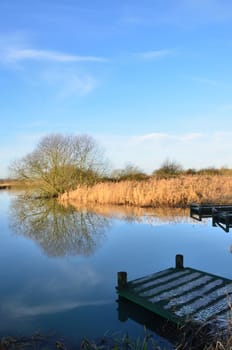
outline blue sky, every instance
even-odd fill
[[[130,162],[148,173],[156,169],[167,159],[178,161],[185,168],[193,167],[224,166],[232,167],[232,8],[232,2],[228,0],[72,0],[0,0],[0,112],[1,118],[0,141],[0,177],[7,176],[8,164],[34,150],[39,140],[49,133],[78,134],[89,134],[105,149],[105,156],[110,159],[113,168],[121,168]]]

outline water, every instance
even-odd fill
[[[19,336],[32,334],[38,331],[42,334],[53,335],[71,345],[78,344],[83,338],[96,339],[106,334],[119,336],[127,333],[135,338],[144,336],[144,327],[132,318],[124,322],[120,321],[116,292],[115,288],[118,271],[127,271],[129,280],[174,266],[176,253],[184,254],[184,265],[232,279],[232,255],[230,251],[232,242],[231,233],[226,233],[221,229],[212,227],[210,218],[199,222],[189,218],[188,211],[162,212],[158,210],[137,211],[108,210],[104,208],[82,212],[60,206],[54,201],[46,202],[37,200],[33,201],[26,201],[12,192],[0,191],[0,336],[13,335]],[[157,341],[168,346],[157,331]]]

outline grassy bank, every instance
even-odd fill
[[[191,176],[182,176],[174,178],[161,179],[153,178],[143,181],[133,181],[107,182],[99,183],[91,187],[83,186],[76,187],[76,190],[64,194],[60,197],[61,201],[75,201],[84,205],[91,204],[106,205],[125,205],[141,207],[187,207],[191,202],[203,203],[208,202],[224,204],[232,203],[232,176],[222,175],[209,176],[207,175],[195,175]]]

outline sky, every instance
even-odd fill
[[[8,167],[15,159],[19,159],[32,152],[43,137],[55,133],[80,135],[85,134],[92,136],[105,151],[105,157],[109,159],[112,169],[122,168],[129,164],[134,165],[148,174],[159,168],[166,159],[180,163],[184,168],[232,167],[232,0],[43,0],[0,0],[0,178],[8,176]]]

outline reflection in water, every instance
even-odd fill
[[[81,255],[89,255],[93,253],[110,224],[110,220],[98,214],[91,212],[77,211],[74,208],[61,206],[56,199],[37,199],[27,196],[21,195],[12,200],[10,211],[11,217],[11,225],[16,233],[33,239],[41,246],[48,256]]]
[[[149,208],[119,205],[118,206],[96,205],[83,206],[75,200],[69,200],[69,202],[60,202],[64,205],[70,205],[74,207],[78,211],[84,210],[89,212],[93,212],[104,216],[110,218],[117,218],[123,220],[140,223],[145,223],[155,225],[163,223],[181,223],[185,222],[191,223],[193,220],[189,216],[189,209],[175,208]]]
[[[117,301],[118,307],[118,317],[119,321],[124,322],[128,321],[130,319],[139,324],[143,326],[146,330],[150,330],[154,332],[153,336],[156,343],[160,345],[159,349],[164,349],[168,350],[174,349],[174,344],[177,344],[180,339],[181,335],[181,331],[179,327],[173,323],[150,311],[132,302],[121,297],[119,297]]]

